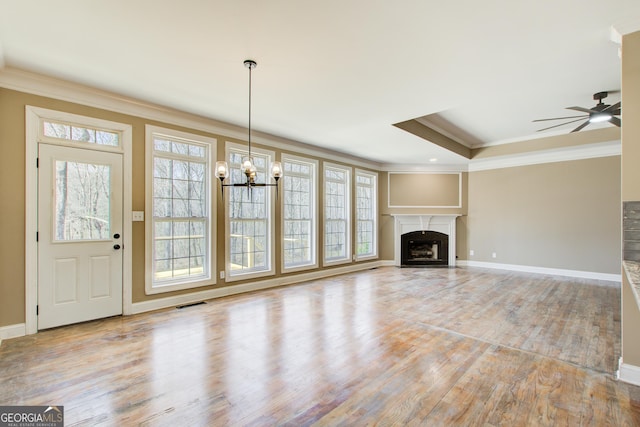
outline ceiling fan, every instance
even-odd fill
[[[533,122],[537,122],[557,120],[568,119],[575,119],[564,123],[537,130],[537,132],[543,131],[579,121],[586,120],[570,132],[578,132],[591,123],[608,122],[618,127],[621,127],[621,121],[618,117],[621,113],[621,101],[611,105],[605,104],[601,101],[608,96],[609,92],[604,91],[593,94],[593,99],[599,101],[593,108],[586,108],[575,106],[565,108],[570,110],[579,111],[587,115],[561,117],[533,120]]]

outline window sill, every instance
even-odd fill
[[[271,270],[255,272],[245,273],[238,274],[232,275],[229,270],[225,271],[225,282],[229,283],[238,281],[249,280],[266,277],[273,276],[275,275],[275,272],[272,268]]]
[[[210,277],[204,279],[192,282],[186,282],[174,283],[163,285],[159,285],[153,286],[148,283],[145,287],[145,294],[150,295],[173,292],[188,289],[193,289],[206,286],[212,286],[216,284],[216,280]]]

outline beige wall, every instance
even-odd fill
[[[469,173],[468,230],[467,241],[468,249],[475,253],[467,259],[474,261],[499,263],[615,274],[619,274],[620,268],[620,156],[515,167]],[[497,258],[491,257],[495,251]]]
[[[623,37],[622,48],[622,157],[622,201],[640,201],[640,76],[640,31]],[[640,340],[638,340],[638,333],[640,329],[640,310],[628,282],[625,277],[622,289],[622,355],[625,364],[640,366]]]
[[[394,207],[461,207],[461,174],[457,173],[406,173],[388,172],[389,188],[389,192],[388,205]]]
[[[381,174],[381,259],[392,260],[394,256],[394,222],[391,214],[461,214],[457,221],[457,239],[456,246],[458,260],[464,260],[615,274],[619,274],[620,258],[620,156],[497,169],[462,174],[462,208],[389,208],[387,201],[388,192],[402,191],[406,194],[424,189],[418,188],[394,186],[390,189],[385,174]],[[422,175],[414,174],[418,182]],[[474,256],[468,255],[473,248]],[[494,251],[498,257],[491,257]]]
[[[623,123],[622,132],[622,153],[623,157],[622,168],[622,201],[640,201],[640,98],[640,31],[623,37],[622,82],[622,119]]]
[[[225,141],[244,142],[229,137],[150,120],[11,90],[0,88],[0,196],[3,200],[0,224],[0,232],[3,237],[0,241],[0,327],[25,323],[25,240],[25,106],[29,105],[118,122],[132,125],[133,131],[132,164],[133,168],[132,185],[132,210],[145,211],[145,125],[150,124],[215,138],[218,142],[217,157],[224,158]],[[132,258],[132,303],[140,302],[219,287],[239,285],[247,281],[239,281],[228,284],[219,278],[216,285],[189,290],[151,295],[145,295],[145,233],[144,222],[134,222],[132,226],[133,239]],[[224,228],[224,216],[218,215],[217,222],[216,263],[220,271],[225,266]],[[296,154],[319,161],[318,186],[322,185],[321,173],[324,157],[297,153],[296,148],[308,149],[303,144],[297,145],[292,142],[287,150],[270,148],[276,153],[276,158],[280,159],[283,153]],[[355,174],[354,157],[340,155],[340,161],[333,158],[328,162],[352,167],[352,174]],[[280,242],[277,238],[273,260],[277,275],[281,275]],[[317,252],[322,270],[322,225],[320,221]],[[280,235],[280,210],[278,205],[275,219],[276,235]],[[359,169],[375,171],[360,164]],[[355,238],[355,230],[352,231],[352,242]],[[336,153],[326,152],[335,158]],[[218,203],[221,196],[217,191]],[[313,150],[320,153],[324,150]]]
[[[408,173],[400,175],[392,173],[395,177],[402,177],[400,181],[391,181],[392,189],[389,188],[389,172],[381,172],[380,177],[380,211],[381,215],[380,222],[380,258],[384,260],[394,260],[394,220],[391,214],[455,214],[466,215],[467,209],[468,187],[468,173],[460,173],[460,179],[462,191],[460,199],[462,203],[460,208],[438,208],[434,207],[428,208],[418,207],[406,208],[389,208],[390,190],[392,193],[391,201],[399,199],[408,200],[412,194],[420,194],[423,200],[420,204],[428,202],[436,204],[449,203],[455,201],[456,206],[458,202],[458,174],[438,173],[426,175],[422,173]],[[456,249],[459,259],[463,259],[466,249],[466,218],[462,216],[457,219]],[[452,191],[448,198],[441,194],[436,194],[433,199],[429,199],[429,194],[425,194],[425,186],[423,182],[426,176],[431,183],[440,182]],[[401,198],[392,195],[396,192],[402,192]]]
[[[24,323],[24,255],[25,250],[24,233],[24,196],[25,192],[24,179],[25,150],[24,145],[24,125],[20,131],[19,126],[24,123],[24,112],[14,110],[8,100],[7,91],[0,89],[0,197],[2,201],[2,207],[0,211],[0,234],[2,238],[0,242],[0,326]]]
[[[592,236],[590,241],[575,240],[575,236],[585,239],[582,227],[590,227],[600,219],[614,217],[614,208],[602,210],[601,202],[611,196],[617,197],[617,221],[610,228],[619,227],[619,179],[615,185],[615,157],[554,164],[513,168],[482,172],[462,173],[462,206],[458,208],[388,208],[388,172],[379,172],[380,225],[379,259],[393,260],[393,214],[460,214],[457,223],[457,254],[459,259],[467,259],[468,249],[476,250],[474,260],[604,272],[620,272],[612,267],[613,257],[606,256],[584,267],[584,260],[575,253],[583,251],[582,246],[610,248],[613,244],[604,230]],[[218,157],[224,157],[224,140],[243,142],[220,135],[53,99],[0,88],[0,193],[3,203],[0,231],[3,238],[0,242],[0,327],[24,323],[25,204],[25,106],[30,105],[130,124],[133,129],[133,152],[132,209],[145,210],[144,129],[146,123],[212,137],[218,140]],[[185,291],[147,296],[144,290],[145,231],[144,223],[134,222],[133,227],[133,273],[133,303],[189,292]],[[539,237],[542,231],[564,227],[569,230],[559,234],[564,249],[552,263],[544,257],[526,256],[531,249],[545,246],[546,240]],[[479,238],[503,223],[507,224],[509,232],[480,243]],[[422,190],[417,179],[399,186],[406,196]],[[216,262],[220,270],[224,264],[224,239],[219,238],[216,247]],[[285,152],[296,154],[300,144],[287,142],[287,149],[275,149],[277,159]],[[336,161],[336,153],[326,152],[331,163],[352,164],[356,159],[343,155],[341,161]],[[573,215],[586,209],[589,213],[577,227]],[[276,275],[280,275],[280,246],[276,238]],[[217,236],[224,236],[224,218],[218,215]],[[498,206],[503,214],[511,212],[513,216],[495,219],[492,213]],[[600,201],[590,210],[584,206],[584,199]],[[531,239],[525,252],[521,248],[522,237]],[[583,195],[581,203],[569,203],[576,194]],[[324,156],[303,155],[320,161],[320,172]],[[498,259],[485,258],[492,251],[498,252]],[[276,217],[276,234],[279,235],[280,220]],[[218,280],[216,287],[227,286],[224,281]],[[549,215],[555,210],[561,210],[560,216]]]
[[[0,128],[0,168],[1,172],[0,197],[11,202],[3,205],[2,216],[0,223],[0,232],[4,237],[0,242],[0,326],[25,323],[25,284],[24,280],[25,250],[24,238],[25,230],[25,106],[30,105],[129,124],[133,127],[132,172],[132,210],[145,211],[144,177],[145,169],[144,130],[147,123],[210,136],[209,134],[140,118],[61,101],[0,88],[0,116],[2,124]],[[133,302],[162,297],[168,294],[146,296],[144,290],[145,239],[143,222],[134,222],[132,228],[133,238],[132,263]],[[182,291],[177,293],[185,293],[189,291]]]

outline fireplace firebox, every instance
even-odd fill
[[[449,235],[434,231],[424,230],[406,233],[401,235],[401,266],[420,266],[424,267],[435,266],[448,266],[448,251],[449,253],[448,243]]]

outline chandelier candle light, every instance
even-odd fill
[[[272,162],[271,169],[271,175],[276,183],[259,183],[255,182],[257,171],[254,161],[251,155],[251,72],[258,64],[252,60],[245,60],[244,64],[249,70],[249,103],[248,126],[248,156],[242,158],[241,171],[246,175],[246,181],[242,183],[225,184],[224,182],[229,174],[229,168],[226,161],[217,161],[215,174],[220,180],[222,194],[224,197],[224,187],[246,187],[250,192],[252,187],[258,187],[275,186],[277,197],[278,181],[283,175],[283,171],[281,163],[277,161]]]

